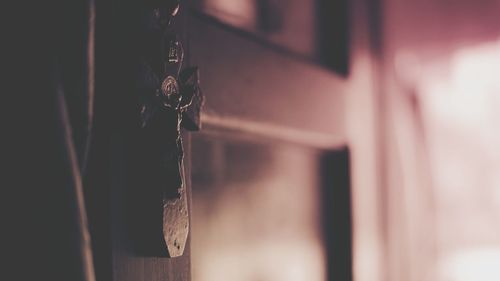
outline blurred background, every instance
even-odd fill
[[[500,136],[498,128],[500,97],[500,1],[492,0],[351,0],[198,0],[193,3],[192,62],[200,66],[208,99],[203,118],[207,131],[193,139],[193,205],[192,268],[194,280],[232,280],[487,281],[500,280]]]

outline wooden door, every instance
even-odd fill
[[[299,237],[311,238],[315,251],[310,268],[318,280],[351,280],[351,233],[349,187],[349,157],[344,129],[345,94],[348,90],[348,81],[344,78],[345,68],[339,73],[317,65],[313,62],[262,42],[208,16],[185,1],[175,19],[178,33],[185,47],[185,66],[196,65],[200,67],[201,85],[207,101],[201,115],[202,133],[194,138],[183,131],[186,174],[186,182],[190,219],[196,214],[196,206],[191,205],[192,184],[191,179],[191,167],[197,167],[196,173],[224,180],[224,175],[231,177],[230,173],[221,172],[212,150],[202,143],[234,148],[234,163],[226,159],[225,165],[238,165],[245,162],[245,153],[253,151],[262,157],[248,162],[249,168],[253,168],[266,158],[278,155],[295,155],[301,164],[294,166],[284,166],[285,162],[276,162],[273,169],[290,168],[283,174],[274,174],[270,178],[283,180],[287,172],[297,172],[297,181],[303,181],[307,189],[299,189],[288,203],[293,205],[301,191],[311,200],[303,199],[308,207],[291,212],[289,216],[303,216],[301,223],[313,220]],[[157,254],[144,254],[136,249],[137,238],[130,233],[138,230],[147,238],[153,229],[134,227],[130,220],[148,220],[157,215],[154,205],[162,198],[151,198],[151,205],[144,201],[141,208],[131,209],[138,197],[148,192],[146,186],[134,185],[130,177],[141,163],[137,163],[133,155],[141,152],[141,147],[135,146],[134,140],[137,136],[137,98],[135,73],[140,72],[137,61],[141,59],[140,51],[146,43],[140,40],[144,13],[159,3],[152,1],[119,0],[115,1],[97,1],[96,50],[97,73],[96,78],[95,125],[85,185],[85,191],[93,249],[94,262],[97,280],[136,281],[191,280],[192,255],[190,242],[194,234],[203,241],[205,229],[192,225],[183,257],[170,258]],[[207,183],[198,177],[196,190],[202,192]],[[203,271],[197,270],[196,280],[204,280]],[[298,269],[301,261],[308,262],[302,255],[294,266]],[[255,269],[255,277],[269,278]],[[162,250],[162,245],[152,243],[154,249]],[[206,163],[211,167],[200,167],[199,163]],[[284,262],[282,271],[286,271],[288,263]],[[301,229],[302,224],[296,224],[294,229]],[[321,172],[331,168],[335,172]],[[329,235],[334,235],[337,239],[330,240]]]
[[[163,64],[162,57],[169,51],[163,44],[163,33],[149,30],[155,28],[163,18],[163,13],[176,5],[178,1],[141,1],[129,0],[107,1],[96,1],[96,30],[95,35],[96,49],[96,91],[94,128],[88,167],[85,179],[85,191],[96,276],[97,280],[131,281],[190,280],[190,254],[189,237],[181,257],[169,258],[162,232],[163,202],[165,191],[153,186],[157,182],[148,178],[152,175],[144,172],[153,169],[150,156],[154,154],[154,149],[147,146],[159,142],[152,138],[145,137],[140,124],[141,98],[144,93],[137,86],[153,76],[144,65],[154,70],[157,64]],[[186,198],[190,199],[189,135],[183,133],[186,173],[185,192]],[[174,26],[171,31],[177,34],[181,42],[185,41],[184,11],[182,9],[172,21]],[[169,182],[160,182],[161,188],[169,189]],[[149,157],[140,157],[149,150]],[[166,134],[160,130],[158,136]],[[148,133],[150,137],[155,134]]]
[[[92,262],[97,280],[191,280],[192,255],[190,241],[193,234],[205,239],[205,233],[192,228],[182,257],[168,258],[164,254],[139,252],[135,245],[142,242],[151,243],[153,249],[161,253],[165,246],[157,243],[159,226],[139,228],[129,221],[147,221],[158,218],[162,197],[151,196],[148,187],[132,180],[137,168],[151,163],[134,161],[144,147],[137,146],[139,105],[136,75],[144,72],[140,65],[144,49],[159,50],[161,46],[146,40],[143,31],[149,26],[145,14],[176,1],[138,0],[83,0],[71,5],[58,0],[42,3],[29,9],[18,7],[15,22],[22,20],[26,42],[14,52],[17,96],[25,98],[28,92],[37,95],[35,99],[10,104],[22,105],[28,121],[14,127],[17,137],[20,127],[27,133],[16,138],[14,147],[28,154],[26,158],[14,157],[19,173],[13,173],[23,188],[15,188],[20,194],[15,204],[26,216],[15,221],[16,245],[25,245],[26,249],[15,251],[21,261],[17,274],[26,273],[37,278],[91,279],[90,257],[80,252],[89,250],[81,196],[83,189],[93,257]],[[263,164],[264,170],[290,168],[286,171],[298,171],[295,180],[303,180],[331,203],[340,200],[332,210],[322,200],[308,201],[309,215],[316,217],[315,227],[321,226],[322,231],[305,233],[323,241],[323,263],[333,275],[325,274],[326,278],[350,280],[349,164],[348,141],[346,130],[347,93],[353,94],[354,82],[364,79],[369,71],[358,72],[350,68],[346,31],[339,25],[338,50],[345,52],[328,57],[334,61],[340,57],[340,69],[325,68],[307,56],[300,55],[221,21],[197,9],[194,1],[184,1],[180,13],[176,16],[177,32],[185,46],[185,65],[199,65],[206,103],[201,116],[203,131],[196,138],[183,131],[188,209],[193,216],[196,212],[191,203],[191,172],[196,167],[197,192],[203,192],[208,183],[202,177],[218,178],[214,187],[225,185],[226,180],[237,174],[217,170],[217,149],[235,151],[218,155],[233,155],[235,160],[226,159],[218,164],[239,166],[249,164],[249,182],[259,177],[259,163],[278,155],[296,155],[298,162],[277,161]],[[355,33],[355,50],[367,50],[369,42],[358,26]],[[248,4],[257,3],[261,8],[280,1],[239,1]],[[317,2],[326,5],[334,1],[294,1],[298,5],[310,5]],[[344,24],[349,11],[338,9],[342,15],[334,18]],[[30,82],[36,89],[22,87],[30,77],[30,68],[35,74]],[[25,258],[36,260],[30,270],[26,268]],[[284,173],[274,173],[270,179],[284,180]],[[304,44],[298,50],[315,50],[312,44]],[[134,231],[152,239],[138,239],[132,235]],[[338,0],[334,7],[345,7],[346,0]],[[65,99],[72,103],[68,119]],[[274,23],[266,22],[266,31],[275,28]],[[129,208],[139,200],[144,208]],[[55,166],[47,164],[46,159],[58,160]],[[216,2],[228,4],[239,2],[228,0]],[[330,234],[342,239],[326,240]],[[357,0],[357,5],[364,7],[365,0]],[[305,23],[315,21],[310,13]],[[357,16],[361,23],[366,25],[366,18]],[[74,145],[80,158],[75,160]],[[50,107],[42,106],[44,101],[49,101]],[[32,133],[38,137],[34,145]],[[214,148],[205,149],[205,142]],[[323,168],[333,172],[321,173]],[[27,228],[18,230],[21,223]],[[91,137],[86,136],[92,126]],[[207,162],[209,168],[199,164]],[[82,99],[81,93],[89,94]]]

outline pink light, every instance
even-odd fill
[[[205,0],[204,3],[205,8],[212,13],[215,13],[218,17],[222,18],[227,22],[231,24],[236,26],[249,28],[253,27],[256,23],[256,9],[255,4],[253,0]]]
[[[445,257],[440,265],[440,280],[461,281],[495,281],[500,280],[500,248],[496,248],[476,248],[459,251]]]
[[[426,131],[429,141],[430,160],[432,164],[433,191],[436,199],[437,245],[437,276],[434,280],[445,281],[487,281],[500,280],[500,227],[497,222],[500,215],[500,157],[498,121],[500,117],[500,40],[456,50],[440,60],[425,63],[424,73],[418,82],[419,87],[418,91],[422,100]]]

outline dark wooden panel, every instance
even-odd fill
[[[349,149],[345,148],[340,150],[328,152],[323,155],[321,170],[323,190],[322,195],[323,220],[324,234],[326,246],[327,264],[328,267],[327,280],[332,281],[340,280],[345,281],[353,281],[352,238],[351,198],[350,177],[350,160]]]
[[[145,213],[130,211],[130,204],[135,199],[130,197],[130,189],[140,190],[144,186],[136,185],[131,179],[137,164],[132,161],[132,155],[141,149],[134,146],[138,126],[136,78],[138,55],[137,51],[144,42],[136,41],[141,31],[139,24],[146,1],[132,0],[97,1],[96,59],[98,67],[96,74],[95,127],[90,157],[90,164],[85,188],[94,253],[97,281],[169,281],[173,280],[190,281],[190,253],[188,240],[183,257],[170,258],[141,254],[136,247],[132,236],[130,220],[135,217],[139,219]],[[185,136],[187,191],[190,195],[189,137]],[[151,229],[140,229],[139,231],[147,232]]]
[[[111,182],[112,192],[111,204],[112,232],[112,266],[113,280],[126,281],[130,280],[159,281],[172,280],[187,281],[191,279],[190,272],[190,243],[188,239],[183,257],[173,258],[147,256],[137,253],[129,234],[129,227],[128,223],[131,215],[127,207],[127,201],[134,198],[126,198],[127,193],[124,189],[127,184],[124,180],[126,176],[127,171],[123,164],[124,160],[119,156],[127,154],[119,148],[117,148],[112,166],[114,167],[114,178]],[[186,174],[188,198],[190,198],[191,190],[189,160],[190,141],[188,137],[184,135],[186,150]],[[120,141],[117,138],[115,144]],[[146,228],[142,231],[149,231]]]

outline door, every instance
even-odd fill
[[[95,2],[98,15],[96,27],[96,89],[94,134],[85,185],[85,189],[95,268],[97,280],[227,280],[227,268],[233,267],[230,279],[251,280],[351,280],[351,242],[349,157],[344,129],[344,97],[349,85],[342,75],[293,54],[281,51],[209,16],[188,2],[183,2],[180,10],[173,20],[172,27],[184,47],[184,67],[198,65],[206,104],[201,113],[202,130],[198,133],[182,132],[184,147],[185,189],[190,229],[182,256],[171,258],[166,255],[160,232],[165,223],[156,219],[162,216],[162,195],[154,194],[137,173],[152,164],[143,154],[153,155],[145,143],[136,141],[144,135],[138,126],[141,91],[137,91],[137,75],[148,74],[141,62],[154,64],[159,61],[152,54],[165,47],[145,32],[163,11],[156,13],[157,6],[165,8],[168,2],[120,0]],[[216,246],[218,239],[225,239],[234,247]],[[141,251],[136,245],[148,244],[148,252]],[[239,189],[227,194],[236,182]],[[211,205],[217,212],[205,212]],[[247,222],[240,220],[242,216],[249,218]],[[234,220],[223,218],[232,214]],[[255,253],[248,252],[254,245]],[[266,241],[275,248],[265,246]]]
[[[158,177],[162,190],[151,188],[152,181],[144,172],[161,171],[165,163],[172,169],[178,162],[158,163],[165,149],[181,155],[179,143],[162,130],[170,127],[161,123],[156,134],[145,134],[141,129],[144,83],[156,83],[151,75],[165,59],[177,65],[181,52],[162,37],[158,37],[149,29],[169,23],[168,17],[176,13],[177,1],[137,0],[83,0],[71,5],[58,0],[37,5],[15,17],[23,19],[27,41],[14,52],[17,97],[25,98],[29,92],[37,96],[31,103],[15,102],[29,107],[23,111],[29,118],[15,126],[15,164],[19,173],[12,173],[21,184],[14,204],[25,217],[15,220],[13,246],[24,245],[25,249],[16,252],[22,263],[17,272],[39,277],[92,280],[94,270],[96,280],[191,280],[192,270],[196,280],[219,278],[234,257],[238,262],[230,276],[240,279],[332,279],[349,280],[351,270],[349,160],[348,139],[345,132],[346,94],[352,91],[353,79],[346,79],[349,68],[346,16],[345,0],[292,1],[282,9],[294,13],[273,15],[286,1],[212,1],[240,12],[259,11],[259,25],[270,37],[257,36],[199,9],[199,1],[183,1],[171,30],[184,45],[184,66],[199,65],[206,102],[201,114],[202,132],[191,134],[182,130],[184,148],[183,213],[190,213],[191,229],[179,257],[167,257],[162,228],[172,226],[163,221],[165,200],[172,199],[182,175],[180,167],[174,181]],[[334,48],[341,51],[331,56],[326,68],[316,64],[332,42],[316,50],[315,38],[306,36],[313,26],[316,2],[321,7],[336,2],[335,28],[341,31]],[[286,29],[286,23],[296,20],[309,26],[300,32],[310,40],[293,46],[295,30]],[[26,83],[26,69],[36,70],[31,84],[38,88],[18,87]],[[37,261],[26,270],[26,258]],[[230,243],[217,248],[220,237]],[[168,84],[159,90],[170,91],[175,88]],[[162,121],[180,121],[178,115]],[[56,160],[55,165],[48,165],[47,159]],[[271,261],[263,258],[269,250]],[[31,51],[34,41],[37,45],[36,52]],[[216,212],[203,212],[215,206]],[[272,270],[273,263],[281,267]]]
[[[93,252],[96,280],[133,281],[190,280],[190,250],[189,237],[186,232],[187,241],[173,241],[179,253],[172,253],[164,233],[169,225],[165,214],[166,202],[179,203],[183,218],[189,218],[190,176],[189,163],[184,163],[184,181],[179,163],[182,145],[177,140],[177,108],[169,111],[167,105],[155,111],[154,116],[146,120],[143,109],[152,100],[151,91],[161,90],[161,81],[168,77],[174,77],[176,87],[180,79],[177,72],[182,60],[181,43],[187,56],[187,45],[185,41],[184,9],[174,16],[179,1],[142,1],[128,0],[110,1],[96,1],[95,55],[96,59],[96,91],[93,136],[85,179],[85,194]],[[189,136],[183,132],[185,162],[189,162]],[[186,220],[182,226],[181,233],[189,228]]]

